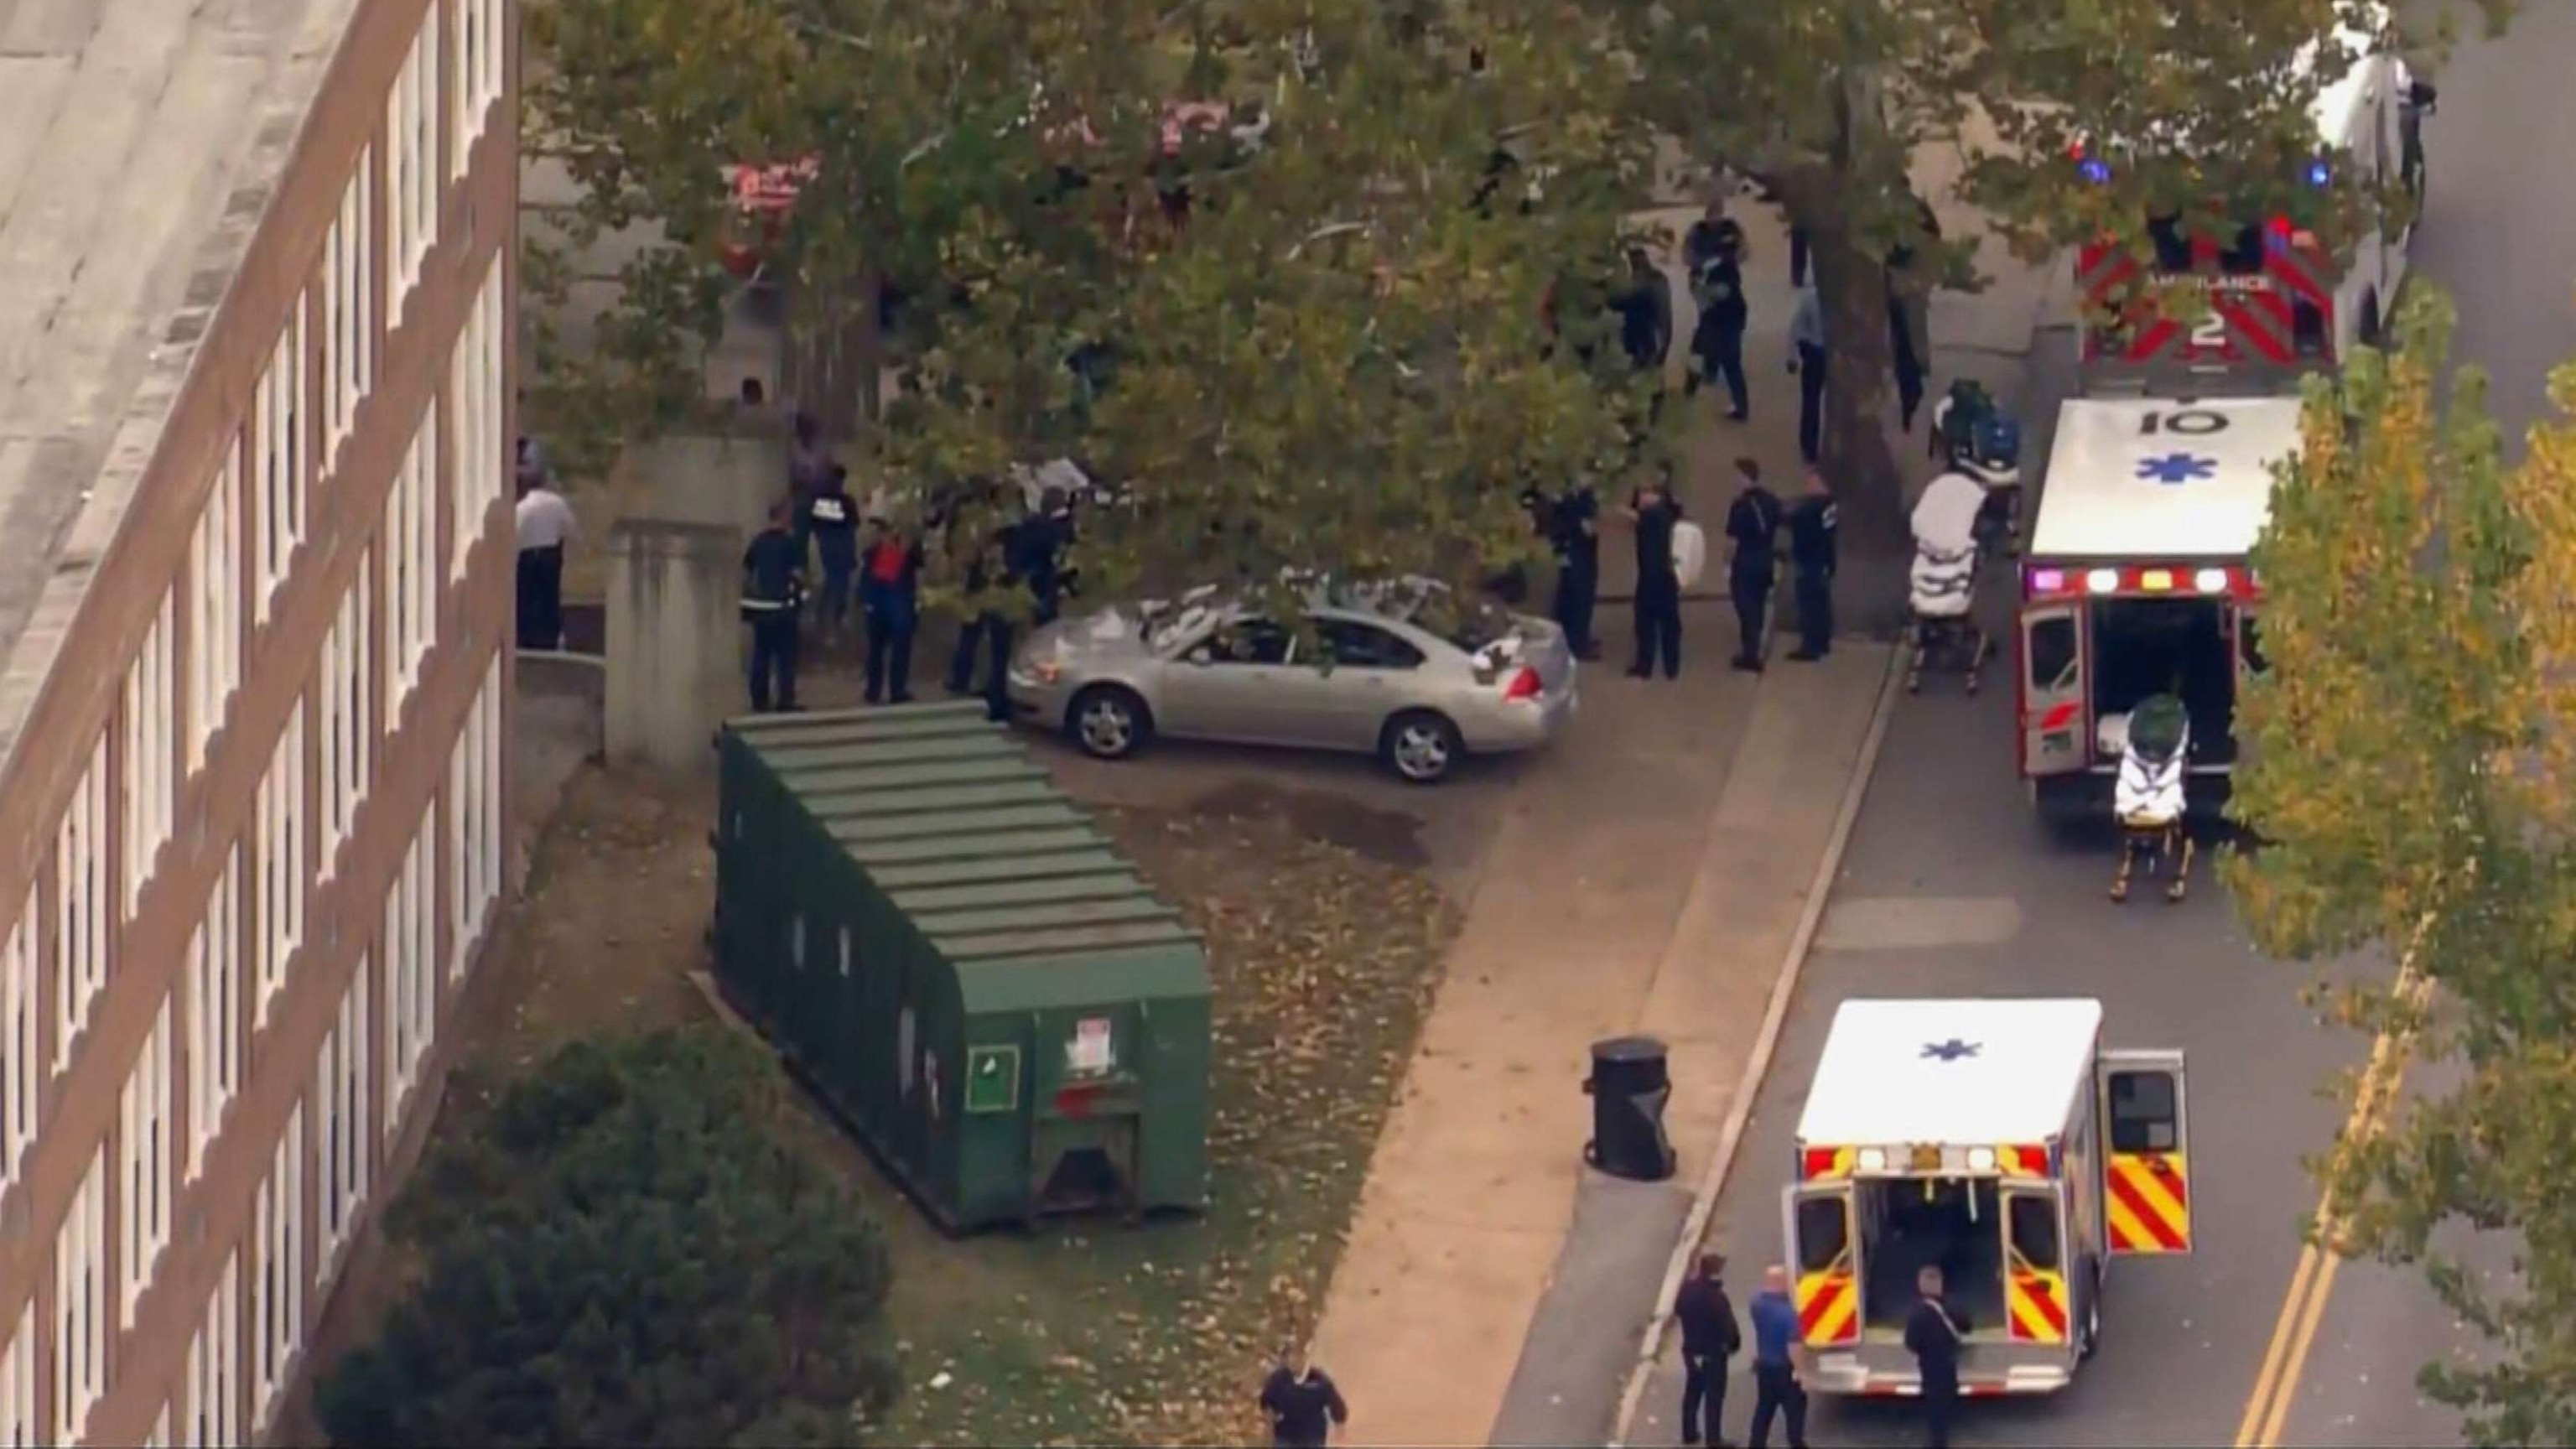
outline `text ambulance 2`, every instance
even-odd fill
[[[2102,1277],[2112,1256],[2188,1254],[2193,1240],[2184,1058],[2179,1051],[2110,1051],[2101,1047],[2102,1005],[2090,999],[1849,1000],[1839,1007],[1797,1126],[1795,1181],[1784,1193],[1784,1225],[1802,1336],[1814,1355],[1811,1387],[1833,1394],[1918,1395],[1921,1381],[1901,1338],[1921,1267],[1942,1268],[1947,1305],[1965,1322],[1960,1387],[1969,1395],[2046,1393],[2064,1387],[2099,1340]]]
[[[2310,103],[2311,150],[2283,162],[2300,170],[2289,213],[2258,217],[2218,196],[2188,214],[2150,222],[2151,256],[2143,261],[2126,244],[2104,239],[2080,249],[2075,269],[2088,317],[2080,357],[2087,382],[2118,376],[2296,371],[2340,365],[2355,344],[2378,346],[2406,270],[2415,216],[2426,194],[2422,130],[2435,96],[2383,42],[2390,29],[2384,6],[2372,5],[2362,28],[2339,27],[2328,46],[2309,45],[2291,63],[2301,75],[2323,66],[2333,73]],[[2403,194],[2402,210],[2364,216],[2360,233],[2341,247],[2320,240],[2319,223],[2348,179],[2376,197]],[[2108,184],[2121,163],[2119,142],[2080,145],[2073,159],[2085,178]],[[2209,305],[2192,316],[2159,309],[2155,293],[2169,287],[2199,292]]]
[[[2131,708],[2151,694],[2172,694],[2188,711],[2192,743],[2188,764],[2193,809],[2214,806],[2237,757],[2233,720],[2239,678],[2262,665],[2255,623],[2260,594],[2247,558],[2268,518],[2275,464],[2301,447],[2299,399],[2267,396],[2203,400],[2077,399],[2064,402],[2040,484],[2038,513],[2021,573],[2018,638],[2019,762],[2035,803],[2050,814],[2097,817],[2107,812]]]

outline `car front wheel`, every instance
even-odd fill
[[[1068,733],[1084,752],[1103,761],[1130,757],[1147,743],[1151,735],[1151,719],[1141,699],[1128,690],[1113,686],[1095,686],[1078,693],[1067,715]]]
[[[1388,766],[1405,782],[1421,785],[1437,784],[1449,775],[1465,751],[1456,727],[1442,716],[1423,710],[1400,715],[1389,721],[1381,739],[1381,753]]]

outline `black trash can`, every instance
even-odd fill
[[[1663,1181],[1675,1173],[1675,1155],[1664,1129],[1663,1114],[1670,1095],[1666,1044],[1651,1037],[1624,1037],[1595,1042],[1591,1048],[1592,1073],[1583,1088],[1593,1099],[1594,1137],[1585,1147],[1585,1162],[1607,1174],[1638,1181]]]

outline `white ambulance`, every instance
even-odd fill
[[[1796,1131],[1794,1183],[1784,1191],[1784,1225],[1802,1337],[1815,1358],[1809,1386],[1825,1393],[1880,1396],[1919,1395],[1920,1380],[1902,1335],[1923,1266],[1943,1269],[1946,1304],[1964,1323],[1961,1386],[1964,1395],[2035,1394],[2062,1389],[2099,1342],[2102,1279],[2113,1256],[2190,1253],[2193,1221],[2183,1053],[2104,1049],[2100,1002],[2080,999],[1850,1000],[1839,1006]]]
[[[2153,693],[2174,694],[2190,715],[2190,804],[2198,810],[2215,805],[2238,757],[2233,725],[2238,682],[2263,666],[2255,624],[2261,593],[2247,558],[2268,519],[2276,466],[2301,447],[2301,404],[2297,396],[2264,396],[2203,399],[2077,398],[2063,403],[2041,480],[2038,509],[2020,571],[2018,615],[2019,764],[2036,804],[2049,815],[2106,817],[2132,707]]]

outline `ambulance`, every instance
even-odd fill
[[[2260,590],[2247,558],[2269,516],[2274,466],[2301,448],[2301,401],[2291,395],[2204,399],[2078,398],[2063,402],[2039,484],[2039,502],[2018,579],[2019,766],[2038,809],[2050,820],[2107,816],[2131,709],[2152,693],[2179,697],[2190,721],[2187,795],[2194,810],[2208,810],[2222,800],[2239,751],[2232,727],[2239,681],[2263,667],[2257,628]]]
[[[2184,1054],[2104,1048],[2101,1003],[2084,999],[1848,1000],[1838,1008],[1796,1131],[1794,1183],[1784,1191],[1784,1227],[1802,1338],[1813,1356],[1810,1388],[1849,1396],[1918,1396],[1921,1380],[1902,1337],[1922,1267],[1942,1269],[1945,1302],[1962,1325],[1961,1392],[1977,1396],[2043,1394],[2063,1388],[2100,1342],[2103,1279],[2114,1257],[2188,1255],[2193,1233]]]
[[[2151,256],[2143,263],[2123,244],[2102,240],[2079,249],[2075,278],[2087,305],[2080,357],[2088,380],[2149,378],[2178,370],[2199,375],[2327,368],[2339,365],[2354,345],[2379,345],[2408,266],[2415,221],[2425,197],[2426,162],[2422,131],[2437,97],[2384,42],[2390,23],[2385,6],[2372,5],[2363,28],[2338,27],[2333,43],[2354,62],[2316,95],[2310,107],[2314,150],[2298,160],[2298,186],[2321,202],[2350,179],[2375,194],[2400,193],[2409,211],[2375,220],[2347,246],[2328,247],[2300,215],[2234,216],[2222,200],[2196,225],[2176,216],[2150,222]],[[2089,142],[2078,146],[2073,160],[2085,178],[2107,185],[2120,163],[2116,145]],[[2160,315],[2151,294],[2176,285],[2202,294],[2207,304],[2190,317]],[[2315,64],[2320,47],[2311,45],[2291,62],[2301,72]]]

